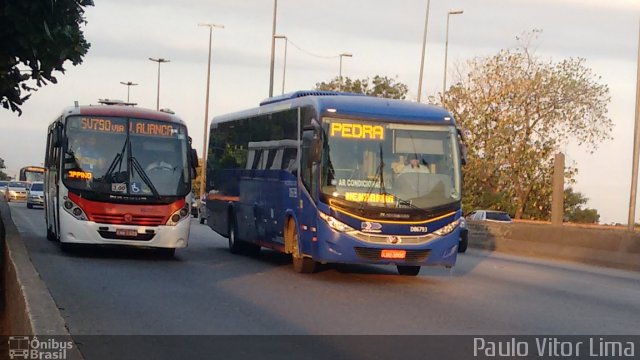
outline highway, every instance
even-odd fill
[[[45,282],[62,314],[72,335],[213,334],[275,335],[418,334],[612,334],[639,334],[640,274],[616,270],[491,253],[471,249],[460,256],[455,269],[423,268],[418,277],[399,277],[394,267],[359,265],[326,265],[316,274],[294,274],[288,257],[264,249],[258,257],[239,256],[228,253],[226,240],[193,219],[189,248],[178,250],[174,259],[163,259],[152,251],[105,248],[83,249],[70,254],[64,253],[45,237],[44,213],[42,209],[27,209],[24,203],[11,203],[12,216],[25,242],[34,265]]]

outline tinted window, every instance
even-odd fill
[[[487,212],[485,217],[489,220],[500,221],[507,221],[505,222],[511,221],[511,219],[508,214],[500,212]]]
[[[41,183],[35,183],[31,185],[30,190],[33,191],[43,191],[43,184]]]

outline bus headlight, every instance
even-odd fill
[[[355,231],[355,229],[334,218],[334,217],[328,215],[321,212],[319,212],[321,218],[333,229],[340,232],[346,232]]]
[[[456,220],[433,232],[433,234],[440,236],[443,236],[448,234],[455,230],[455,229],[458,225],[460,223],[460,219],[456,219]]]
[[[86,221],[87,217],[83,210],[76,204],[73,202],[69,200],[65,200],[63,204],[63,208],[70,214],[79,220]]]
[[[174,212],[169,218],[169,219],[166,224],[168,226],[174,226],[176,225],[183,220],[188,218],[189,216],[189,203],[186,203],[184,207]]]

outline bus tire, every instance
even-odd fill
[[[397,265],[397,270],[400,275],[411,276],[417,276],[420,271],[421,268],[422,267],[418,266]]]
[[[458,247],[458,253],[465,253],[467,249],[468,245],[468,231],[463,231],[462,233],[461,231],[460,239]]]
[[[175,255],[176,249],[174,248],[158,248],[157,250],[159,255],[163,258],[166,259],[173,259]]]
[[[299,238],[297,228],[293,219],[290,219],[287,228],[287,237],[290,242],[290,246],[292,257],[293,268],[295,272],[302,273],[314,273],[318,263],[311,258],[304,256],[299,248]]]
[[[58,240],[54,232],[49,228],[47,228],[47,234],[46,236],[49,241],[58,241]]]
[[[229,249],[232,254],[238,254],[242,253],[243,248],[242,244],[237,238],[235,226],[235,225],[230,216],[229,222],[228,239],[228,243]]]

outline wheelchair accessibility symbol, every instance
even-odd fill
[[[131,182],[131,191],[134,193],[140,193],[142,189],[141,188],[141,184],[137,182],[133,182],[132,184]]]

